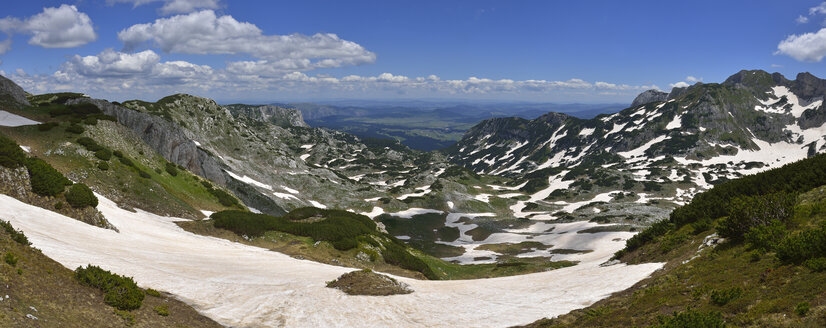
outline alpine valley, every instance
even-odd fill
[[[438,151],[416,151],[393,139],[375,139],[306,124],[304,115],[317,115],[321,106],[223,104],[183,93],[152,101],[111,102],[77,93],[30,94],[10,80],[0,77],[0,229],[0,326],[98,326],[367,327],[638,326],[676,327],[769,326],[826,326],[826,195],[822,186],[826,183],[826,81],[804,72],[792,79],[758,70],[742,70],[722,82],[642,92],[627,109],[586,119],[550,111],[534,119],[503,117],[489,118],[469,128],[457,143]]]

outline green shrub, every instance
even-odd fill
[[[88,117],[83,120],[83,123],[87,125],[97,125],[97,118],[93,116],[89,117]]]
[[[710,296],[710,300],[714,305],[722,306],[739,297],[742,293],[742,289],[739,287],[731,287],[731,288],[720,290],[712,290]]]
[[[174,177],[178,175],[178,169],[175,164],[168,162],[167,162],[165,166],[165,169],[168,174]]]
[[[142,178],[146,179],[150,179],[151,177],[152,176],[148,173],[142,170],[138,170],[139,176]]]
[[[118,156],[120,162],[125,165],[129,167],[136,168],[136,166],[133,161],[126,157],[122,156]]]
[[[94,194],[90,188],[86,185],[82,183],[78,183],[71,186],[68,191],[65,195],[67,201],[72,207],[79,208],[90,206],[95,208],[98,204],[98,198]]]
[[[153,309],[158,315],[163,316],[168,316],[170,313],[167,304],[162,304],[153,308]]]
[[[55,210],[59,210],[63,208],[64,204],[62,201],[59,201],[54,204],[54,208]]]
[[[52,130],[53,128],[58,126],[58,123],[54,122],[49,122],[45,123],[42,123],[37,125],[38,130],[43,132]]]
[[[161,293],[156,290],[151,288],[149,288],[145,290],[146,294],[155,297],[161,297]]]
[[[98,169],[103,170],[101,171],[106,171],[110,168],[108,163],[106,162],[99,162],[97,165]]]
[[[16,267],[16,265],[19,259],[12,253],[11,252],[7,252],[4,256],[4,260],[5,262],[13,267]]]
[[[98,144],[94,139],[87,137],[81,137],[76,140],[77,143],[81,145],[86,149],[93,152],[99,151],[104,149],[104,147]]]
[[[85,130],[83,127],[77,124],[72,123],[64,130],[67,132],[75,134],[81,134],[86,131]]]
[[[786,226],[778,220],[774,220],[767,225],[764,225],[751,228],[744,236],[746,241],[753,247],[762,251],[769,251],[774,249],[787,233]]]
[[[75,271],[75,277],[83,284],[102,290],[104,293],[104,302],[109,305],[121,310],[132,310],[140,308],[145,295],[136,284],[132,278],[121,276],[102,269],[96,266],[89,265],[85,268],[79,266]]]
[[[119,158],[123,158],[123,153],[121,151],[117,150],[116,149],[113,153],[114,156]]]
[[[803,317],[804,316],[808,313],[810,309],[810,305],[808,302],[804,301],[797,304],[795,308],[795,313],[799,316]]]
[[[826,257],[820,257],[816,258],[812,258],[807,260],[803,262],[803,265],[813,271],[817,272],[821,272],[826,271]]]
[[[754,228],[771,225],[775,221],[779,224],[785,223],[792,217],[797,198],[795,194],[781,192],[755,196],[744,196],[733,199],[729,205],[729,216],[721,220],[718,226],[718,231],[722,237],[738,240],[743,239],[744,235]],[[775,226],[774,231],[779,230]]]
[[[785,263],[793,263],[800,264],[807,260],[817,258],[826,257],[826,221],[817,229],[802,231],[796,234],[787,236],[776,246],[775,251],[778,258]]]
[[[27,238],[22,231],[14,229],[12,225],[7,221],[0,220],[0,225],[7,234],[9,234],[12,239],[16,242],[22,245],[28,246],[30,243]]]
[[[657,328],[724,328],[725,324],[720,312],[703,312],[689,308],[682,312],[674,312],[672,316],[657,316],[658,324],[653,326]]]
[[[110,160],[112,156],[112,152],[108,149],[103,149],[96,151],[94,155],[99,159],[105,161],[106,161]]]
[[[672,211],[667,221],[672,224],[668,229],[655,228],[648,232],[644,231],[629,239],[625,248],[616,255],[621,255],[654,240],[669,231],[700,220],[713,220],[728,215],[730,202],[737,197],[762,195],[781,192],[792,193],[805,192],[819,186],[826,184],[826,154],[820,154],[777,168],[717,184],[712,189],[696,195],[691,202]]]
[[[206,190],[211,194],[217,198],[220,204],[226,207],[231,207],[235,206],[240,207],[238,200],[222,189],[212,188],[211,187]]]
[[[114,313],[120,317],[125,321],[126,326],[130,326],[134,325],[136,321],[135,319],[135,315],[132,313],[127,311],[121,310],[115,310]]]
[[[25,163],[26,154],[15,141],[0,134],[0,166],[11,168],[15,168],[19,167]]]
[[[37,158],[28,158],[25,162],[27,168],[30,175],[30,181],[33,193],[43,196],[55,196],[63,192],[66,186],[72,185],[72,182],[46,162]]]

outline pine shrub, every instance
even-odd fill
[[[68,186],[73,183],[50,165],[44,161],[37,158],[28,158],[25,162],[27,168],[30,175],[30,181],[33,193],[43,196],[55,196],[63,192],[66,186]]]
[[[86,206],[96,207],[98,204],[98,199],[87,185],[80,183],[78,183],[71,186],[68,191],[65,195],[67,201],[72,207],[79,208],[88,207]]]
[[[132,310],[140,308],[145,295],[136,284],[132,278],[118,275],[102,269],[96,266],[89,265],[85,268],[79,266],[75,271],[75,277],[83,284],[102,290],[104,293],[104,302],[109,305],[121,310]]]

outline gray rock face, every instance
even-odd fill
[[[0,75],[0,97],[7,98],[20,105],[30,105],[29,101],[27,100],[25,91],[22,88],[12,81]]]
[[[270,105],[255,106],[241,105],[229,105],[224,107],[226,107],[232,112],[234,116],[243,115],[255,120],[264,122],[268,122],[277,126],[286,127],[310,127],[303,119],[302,114],[299,110]]]
[[[136,111],[98,99],[74,99],[69,101],[70,104],[84,102],[92,103],[99,107],[104,113],[115,117],[119,123],[134,131],[140,138],[162,156],[171,162],[183,166],[191,172],[214,182],[230,190],[246,204],[268,214],[281,215],[287,213],[268,198],[263,196],[253,188],[246,184],[240,183],[230,177],[225,171],[226,165],[218,161],[206,150],[199,147],[186,135],[185,131],[176,125],[160,117]]]
[[[668,93],[662,91],[651,89],[653,90],[647,90],[640,94],[635,98],[631,104],[631,107],[635,107],[653,102],[665,101],[668,97]]]

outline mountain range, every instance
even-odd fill
[[[391,109],[379,116],[362,108],[309,104],[221,105],[210,99],[184,94],[171,95],[154,102],[136,100],[111,102],[76,93],[30,95],[6,78],[0,79],[0,107],[4,112],[0,132],[25,150],[25,155],[15,145],[15,156],[38,158],[73,182],[86,184],[103,199],[142,213],[195,220],[178,225],[187,231],[274,250],[299,258],[341,266],[371,269],[407,277],[450,280],[498,277],[553,270],[616,270],[620,267],[600,266],[627,244],[639,230],[672,222],[674,230],[641,233],[641,245],[664,245],[686,225],[673,222],[674,212],[748,177],[806,159],[815,162],[826,149],[826,81],[804,72],[791,81],[778,73],[742,70],[720,83],[701,83],[667,92],[646,90],[625,109],[588,118],[550,111],[535,118],[502,117],[486,108],[477,113],[461,107],[426,109],[404,117],[430,117],[422,125],[444,116],[459,117],[464,125],[489,117],[467,129],[458,141],[440,151],[417,151],[398,141],[360,136],[315,125],[322,121],[350,123],[341,116],[367,117],[375,123],[396,118],[405,109]],[[75,213],[63,208],[70,191],[42,197],[23,182],[38,175],[30,162],[18,160],[28,168],[3,168],[0,178],[14,190],[0,189],[16,199],[116,231],[118,226],[94,219],[100,212]],[[666,276],[712,235],[710,226],[693,225],[699,233],[671,242],[679,245],[647,260],[665,263]],[[615,259],[640,264],[640,252],[651,252],[650,246],[627,250]],[[368,228],[332,237],[317,231],[348,231],[360,221]],[[628,266],[643,278],[655,266]],[[216,318],[219,323],[241,325],[240,318]],[[337,225],[333,228],[309,227],[319,222]],[[512,324],[524,324],[542,317],[535,315]],[[613,292],[629,287],[616,285],[602,291]],[[101,216],[117,211],[104,206]]]

